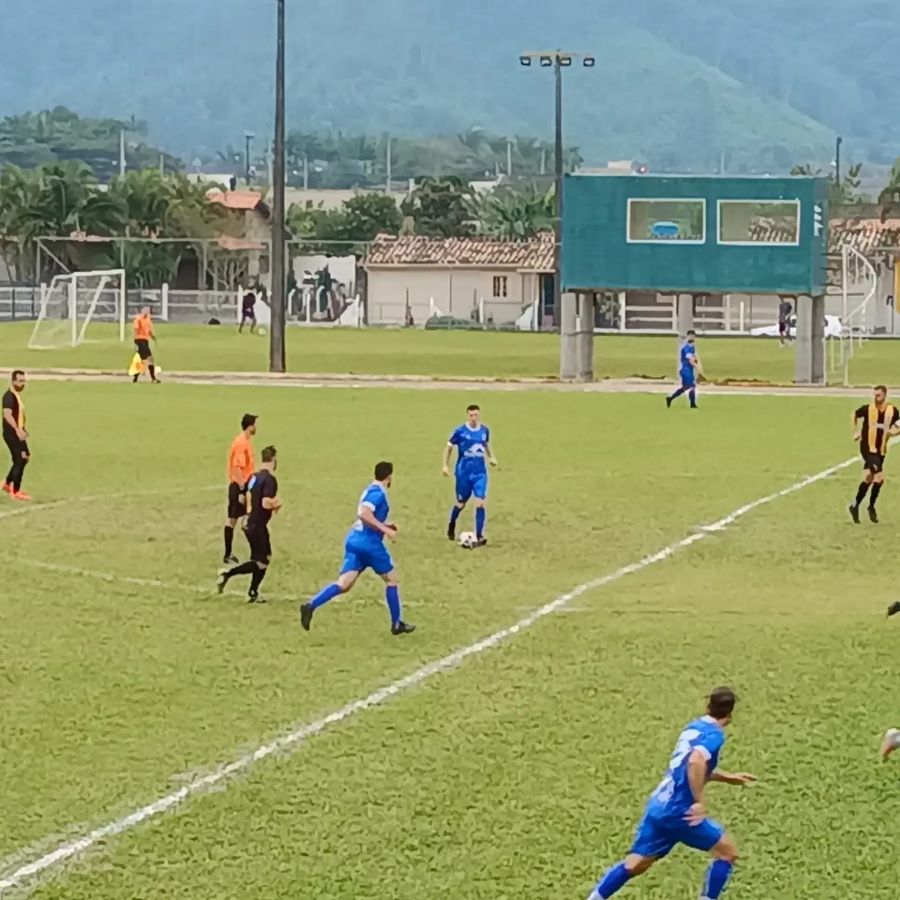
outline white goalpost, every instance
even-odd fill
[[[29,349],[54,349],[62,347],[76,347],[88,341],[117,340],[124,343],[126,332],[126,272],[120,269],[68,273],[55,276],[49,285],[42,284],[39,311],[28,344]]]

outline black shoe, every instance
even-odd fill
[[[228,582],[227,572],[223,570],[219,574],[216,585],[218,593],[222,594]]]
[[[667,396],[666,398],[666,402],[667,408],[671,408],[672,402],[673,402],[673,398],[671,396]]]
[[[455,531],[455,527],[456,529],[455,523],[449,523],[447,531],[447,536],[450,541],[455,541],[456,536]]]
[[[859,511],[859,507],[856,505],[850,505],[848,509],[852,519],[855,524],[860,524]]]
[[[239,560],[233,555],[226,555],[223,559],[223,564],[230,566],[231,565],[235,565],[239,563]]]
[[[483,537],[476,539],[475,547],[485,547],[488,543],[487,539]]]
[[[301,626],[305,631],[309,631],[311,626],[314,610],[311,603],[303,603],[300,608],[300,622]]]
[[[259,598],[257,592],[251,590],[248,594],[248,600],[247,602],[251,604],[259,602]]]
[[[405,623],[402,620],[391,626],[391,631],[392,635],[396,635],[411,634],[416,630],[415,626]]]
[[[870,522],[874,524],[878,524],[879,520],[875,507],[870,506],[868,509],[868,514]]]
[[[887,616],[891,617],[895,615],[900,614],[900,601],[896,601],[890,605],[887,612]]]

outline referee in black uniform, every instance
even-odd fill
[[[30,500],[30,496],[22,491],[21,487],[25,468],[30,458],[30,452],[27,441],[28,435],[22,394],[26,385],[25,373],[21,370],[13,370],[11,378],[11,387],[2,396],[2,429],[3,439],[9,451],[11,459],[11,467],[1,488],[14,499],[22,501]]]
[[[222,593],[231,578],[242,575],[251,575],[251,580],[248,596],[249,603],[265,602],[259,598],[259,588],[266,574],[272,555],[271,543],[268,526],[272,515],[282,507],[282,502],[278,495],[278,483],[274,473],[277,467],[277,450],[269,445],[261,451],[261,468],[253,475],[248,483],[246,493],[248,510],[246,534],[251,550],[251,560],[228,570],[221,570],[217,584],[218,592]]]

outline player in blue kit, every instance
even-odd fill
[[[450,476],[449,464],[455,448],[458,452],[455,473],[455,486],[456,504],[452,508],[446,536],[451,540],[455,539],[457,521],[470,499],[474,496],[477,546],[484,546],[487,542],[484,536],[488,482],[487,462],[492,467],[497,466],[497,461],[493,454],[490,442],[490,429],[480,422],[480,407],[474,404],[467,407],[467,421],[452,432],[444,453],[442,471],[445,478]]]
[[[696,336],[694,331],[688,331],[685,343],[680,350],[680,369],[681,387],[666,398],[667,407],[671,407],[672,403],[684,393],[688,393],[691,408],[697,408],[696,395],[696,382],[700,366],[695,344]]]
[[[335,597],[350,591],[363,571],[370,568],[384,580],[386,601],[390,614],[392,635],[411,634],[416,628],[402,621],[398,582],[393,561],[383,539],[395,540],[398,530],[396,525],[388,521],[389,507],[387,492],[392,483],[393,463],[383,461],[376,464],[373,481],[362,494],[357,511],[357,518],[345,540],[344,561],[337,580],[323,589],[309,602],[300,607],[301,626],[309,632],[314,612]]]
[[[731,723],[736,696],[730,688],[718,687],[709,696],[706,715],[690,723],[681,734],[671,757],[668,771],[648,801],[643,818],[639,824],[631,851],[624,861],[609,870],[587,900],[604,900],[611,897],[633,878],[644,873],[658,860],[664,857],[678,844],[712,853],[713,859],[706,874],[700,900],[715,900],[720,897],[727,883],[738,855],[736,844],[720,824],[707,817],[703,792],[708,781],[739,785],[754,783],[755,777],[746,773],[731,774],[717,771],[719,756],[725,740],[724,727]]]

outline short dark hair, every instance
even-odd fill
[[[887,390],[888,390],[886,386],[882,384],[880,384],[875,386],[874,390],[877,391],[883,392],[883,393],[887,394]],[[14,376],[15,378],[15,374],[14,372]]]
[[[714,689],[709,696],[707,708],[709,715],[716,719],[724,719],[733,712],[737,699],[736,695],[731,688],[725,686],[721,686]]]
[[[374,472],[374,479],[377,481],[383,481],[392,475],[394,470],[393,463],[386,461],[380,461],[375,465]]]
[[[476,404],[472,404],[467,407],[467,412],[478,411],[480,411],[480,406]]]
[[[18,369],[14,369],[11,374],[11,381],[16,381],[19,377],[23,377],[25,374],[24,370]]]
[[[275,458],[277,454],[277,451],[275,447],[270,445],[264,448],[261,453],[261,458],[264,463],[272,462]]]
[[[258,416],[249,413],[244,415],[241,420],[241,429],[245,430],[256,423]]]
[[[686,337],[696,336],[696,334],[695,330],[691,329],[686,332]]]

